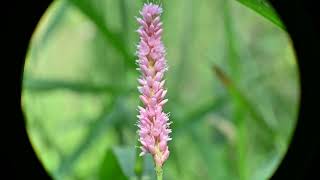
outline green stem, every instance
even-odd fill
[[[160,166],[156,166],[156,170],[155,168],[157,176],[157,180],[162,180],[163,178],[163,171],[161,167]]]

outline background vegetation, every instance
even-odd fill
[[[170,115],[173,131],[170,146],[171,154],[164,168],[164,179],[170,180],[179,179],[189,180],[200,179],[224,179],[228,180],[267,179],[272,174],[286,151],[295,125],[299,96],[297,66],[290,41],[283,25],[270,6],[263,0],[163,0],[164,43],[166,47],[169,70],[166,75],[169,101],[165,109]],[[56,179],[70,180],[121,179],[155,179],[151,156],[139,157],[136,129],[138,97],[137,82],[138,73],[135,69],[135,53],[138,37],[135,31],[138,27],[135,18],[142,6],[143,0],[55,0],[41,20],[32,38],[26,60],[23,83],[22,107],[26,116],[28,133],[34,148],[48,172]]]

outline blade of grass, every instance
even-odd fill
[[[63,18],[68,7],[68,5],[65,0],[62,0],[53,2],[55,4],[52,4],[46,12],[44,16],[47,16],[49,19],[47,24],[41,32],[38,27],[41,27],[43,23],[43,20],[40,21],[41,24],[37,26],[35,31],[33,34],[34,37],[31,39],[30,48],[30,49],[27,56],[31,56],[32,57],[32,61],[30,62],[34,64],[35,67],[38,59],[38,52],[47,45],[47,43],[54,32],[56,28],[56,26],[60,23],[62,18]],[[47,12],[51,12],[52,16],[47,15],[50,13]]]
[[[232,96],[234,96],[238,97],[241,102],[241,103],[250,114],[255,121],[268,133],[272,135],[275,135],[276,131],[275,127],[274,127],[268,123],[268,122],[261,114],[261,113],[256,110],[254,105],[240,90],[236,85],[234,82],[232,82],[230,78],[216,65],[213,66],[213,71],[226,89],[227,89]]]
[[[127,66],[131,68],[136,68],[136,66],[134,62],[135,57],[128,52],[128,49],[120,33],[112,32],[106,25],[104,21],[105,21],[102,15],[97,12],[91,2],[92,1],[86,0],[67,0],[71,3],[87,16],[97,27],[102,33],[104,38],[111,44],[112,44],[115,49],[116,50],[122,55],[125,61]]]
[[[115,147],[116,148],[109,149],[106,154],[102,163],[99,170],[99,179],[103,180],[108,179],[129,180],[129,178],[134,176],[133,170],[133,166],[132,166],[135,162],[135,158],[134,153],[135,155],[134,149],[129,148],[125,148]]]
[[[136,160],[135,153],[136,153],[136,149],[134,147],[126,146],[128,147],[124,146],[125,147],[119,146],[121,147],[116,147],[112,148],[115,154],[116,155],[119,162],[124,173],[127,177],[135,177],[134,169],[134,165]]]
[[[40,138],[41,138],[42,143],[46,146],[47,150],[48,149],[54,150],[57,154],[59,159],[61,159],[65,157],[65,156],[62,152],[58,145],[50,138],[42,122],[41,122],[39,117],[33,117],[35,118],[34,123],[31,124],[33,125],[28,126],[28,131],[34,133],[38,133]],[[39,116],[38,114],[37,116]]]
[[[243,109],[243,104],[239,96],[235,96],[234,94],[231,94],[233,108],[232,106],[232,119],[233,119],[237,129],[236,149],[237,157],[237,163],[236,161],[239,179],[244,180],[248,179],[248,168],[247,147],[246,138],[247,140],[246,126],[245,125],[247,122],[245,118],[246,116],[246,112],[244,108]],[[242,78],[240,71],[240,62],[242,53],[240,52],[237,35],[235,31],[234,23],[232,17],[229,0],[225,0],[223,5],[224,7],[224,16],[225,38],[227,42],[226,44],[227,58],[229,64],[230,70],[231,79],[237,82],[241,82]]]
[[[61,162],[59,166],[54,172],[55,177],[62,178],[66,175],[67,175],[74,165],[84,152],[90,148],[98,138],[102,136],[102,133],[106,133],[109,128],[110,128],[112,124],[114,124],[121,114],[121,112],[118,112],[118,107],[120,103],[121,105],[121,99],[119,96],[111,105],[111,107],[105,107],[104,113],[102,113],[100,117],[98,117],[96,121],[95,121],[90,125],[88,134],[87,135],[78,147],[69,155],[64,159]]]
[[[129,25],[128,22],[128,14],[126,0],[119,0],[121,16],[122,28],[122,34],[124,38],[124,40],[127,44],[128,36],[127,38],[128,34],[128,28],[129,30],[128,25]]]
[[[238,167],[240,178],[240,179],[245,180],[249,179],[248,165],[247,150],[248,152],[247,141],[247,129],[246,125],[247,121],[243,120],[244,118],[244,112],[242,108],[240,107],[241,108],[237,108],[235,114],[236,118],[242,119],[242,120],[241,124],[240,122],[237,128],[237,138],[236,142],[238,157]]]
[[[154,161],[152,155],[150,154],[149,153],[141,157],[140,155],[141,151],[140,147],[140,143],[138,140],[139,138],[137,133],[135,140],[136,138],[136,151],[135,158],[136,156],[135,169],[135,173],[138,179],[139,180],[141,180],[146,179],[151,180],[155,179],[156,175],[154,168]]]
[[[152,180],[156,180],[156,173],[154,169],[154,167],[155,167],[153,158],[151,154],[148,154],[143,157],[143,175],[141,179],[143,180],[145,179]]]
[[[251,9],[259,14],[270,21],[278,27],[286,31],[286,29],[284,25],[279,17],[276,12],[267,1],[268,0],[236,0],[239,2],[243,5]]]
[[[81,93],[92,93],[96,94],[97,93],[106,93],[108,92],[113,93],[117,93],[121,90],[119,88],[109,85],[91,85],[87,83],[83,82],[66,81],[62,80],[46,80],[29,78],[28,79],[24,79],[23,84],[23,88],[28,91],[45,92],[59,90],[63,89]]]
[[[219,97],[219,98],[213,101],[211,101],[206,104],[199,107],[193,111],[192,111],[185,116],[186,117],[181,118],[185,120],[181,121],[183,120],[177,120],[176,127],[174,127],[174,131],[172,132],[172,136],[175,136],[186,131],[189,127],[192,127],[195,123],[199,123],[203,121],[204,119],[203,117],[210,112],[212,112],[220,108],[225,104],[226,100],[226,98],[224,97]],[[177,123],[180,122],[182,123]]]
[[[228,65],[230,69],[230,75],[232,79],[237,81],[241,80],[241,77],[239,63],[240,59],[241,59],[239,50],[238,45],[239,45],[237,41],[238,40],[236,36],[235,29],[232,19],[229,0],[225,0],[223,5],[224,9],[224,26],[225,30],[226,48],[227,59]]]

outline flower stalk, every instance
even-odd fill
[[[161,180],[163,179],[162,175],[163,177],[163,172],[162,167],[158,166],[156,166],[156,170],[157,180]]]
[[[162,167],[169,155],[168,143],[171,139],[168,134],[171,133],[170,124],[168,114],[163,112],[163,107],[168,100],[164,98],[167,92],[164,86],[165,84],[165,79],[163,81],[164,73],[168,70],[165,55],[165,49],[161,39],[163,30],[160,16],[162,12],[162,8],[158,5],[152,3],[144,4],[144,5],[140,13],[142,17],[136,19],[140,26],[137,31],[140,37],[140,41],[137,47],[137,54],[138,58],[137,63],[141,75],[138,80],[139,84],[138,89],[141,95],[139,96],[143,104],[143,108],[139,106],[138,125],[139,140],[141,144],[141,150],[140,157],[149,152],[153,157],[158,180],[162,180],[162,176],[163,172]]]

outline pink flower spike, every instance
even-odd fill
[[[139,66],[138,70],[140,71],[141,75],[138,80],[140,86],[138,87],[140,94],[141,92],[140,98],[144,105],[144,107],[139,107],[138,126],[139,140],[141,144],[141,151],[140,155],[142,156],[147,153],[150,153],[153,157],[156,167],[161,169],[164,163],[167,159],[169,155],[168,142],[170,140],[169,135],[171,132],[169,120],[166,113],[163,112],[163,107],[168,100],[164,98],[167,92],[164,86],[165,81],[163,79],[164,74],[167,70],[166,60],[165,56],[166,54],[164,46],[161,40],[161,38],[163,31],[160,16],[162,12],[162,8],[158,5],[151,3],[144,5],[140,13],[142,17],[136,18],[138,23],[140,26],[137,32],[140,37],[140,41],[137,50],[138,59],[137,63]]]

